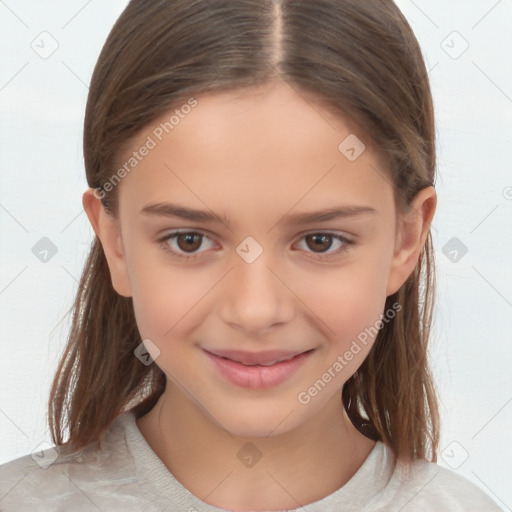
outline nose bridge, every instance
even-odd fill
[[[221,299],[221,313],[223,320],[236,328],[251,331],[264,330],[277,324],[283,324],[289,321],[293,316],[293,295],[275,274],[280,274],[275,263],[271,250],[263,250],[253,239],[241,243],[238,248],[233,260],[233,268],[225,282]]]

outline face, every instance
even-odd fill
[[[369,146],[354,160],[360,148],[356,145],[354,153],[339,144],[353,132],[345,120],[330,113],[282,83],[251,90],[198,96],[195,107],[182,109],[168,133],[161,128],[173,112],[167,113],[142,132],[132,150],[149,147],[119,185],[119,212],[115,222],[103,215],[98,228],[108,259],[114,286],[121,295],[132,296],[138,328],[157,364],[168,377],[166,394],[179,396],[232,433],[249,437],[288,430],[315,417],[329,402],[339,401],[342,384],[355,372],[371,349],[387,296],[396,291],[414,267],[423,238],[416,222],[412,236],[397,218],[390,181]],[[363,142],[365,135],[354,133]]]

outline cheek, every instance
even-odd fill
[[[219,279],[218,273],[206,269],[194,271],[186,270],[178,265],[166,263],[164,255],[136,248],[131,253],[129,264],[129,270],[135,316],[140,333],[143,338],[149,338],[159,346],[164,346],[171,338],[182,337],[195,328],[205,313],[204,309],[207,304],[208,293]]]
[[[382,259],[374,258],[370,260],[361,258],[361,260],[341,268],[323,273],[316,273],[314,278],[303,278],[296,283],[301,283],[299,295],[317,318],[321,320],[325,327],[325,333],[328,338],[353,336],[369,325],[373,325],[378,319],[383,310],[386,298],[387,273],[389,266],[389,262]]]
[[[132,289],[134,311],[138,329],[142,339],[150,339],[153,345],[145,344],[156,364],[166,373],[168,378],[186,381],[186,375],[191,374],[193,363],[188,352],[189,346],[186,340],[190,338],[190,334],[200,323],[205,314],[206,301],[201,299],[208,291],[204,278],[201,283],[198,278],[175,269],[172,273],[168,269],[163,273],[155,266],[151,268],[149,266],[137,272]]]
[[[335,272],[330,272],[313,280],[308,280],[309,288],[303,287],[303,293],[307,293],[305,302],[318,318],[315,322],[316,328],[321,327],[326,341],[320,366],[310,378],[312,385],[320,378],[323,382],[329,381],[331,392],[342,385],[361,365],[372,347],[380,328],[386,300],[386,279],[390,261],[380,257],[361,255],[360,259]],[[320,400],[327,400],[327,395]]]

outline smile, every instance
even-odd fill
[[[228,351],[216,351],[215,353],[202,349],[213,364],[214,369],[225,379],[238,386],[251,389],[263,389],[276,386],[286,381],[304,365],[315,349],[311,349],[304,352],[284,353],[271,352],[257,353],[230,351],[228,356]]]

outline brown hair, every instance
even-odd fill
[[[357,125],[368,142],[378,149],[386,163],[398,207],[404,211],[419,190],[435,183],[435,139],[433,106],[427,72],[417,40],[403,15],[391,0],[132,0],[118,19],[106,41],[93,74],[87,104],[84,129],[84,155],[88,186],[99,189],[113,174],[120,157],[141,129],[170,109],[203,92],[234,90],[265,84],[273,80],[284,80],[302,94],[308,94]],[[79,283],[68,342],[55,376],[49,400],[49,424],[54,443],[76,450],[97,442],[116,417],[129,409],[139,417],[149,412],[165,389],[166,376],[156,364],[146,366],[134,356],[134,349],[141,343],[131,299],[118,295],[113,288],[104,252],[96,236]],[[369,436],[387,443],[396,454],[408,460],[426,458],[435,461],[439,434],[437,401],[426,358],[434,296],[434,263],[430,232],[416,267],[399,291],[386,299],[386,311],[398,302],[404,309],[390,322],[384,323],[367,358],[343,388],[342,400],[354,425]],[[110,214],[116,215],[116,186],[107,193],[102,191],[102,203]]]

